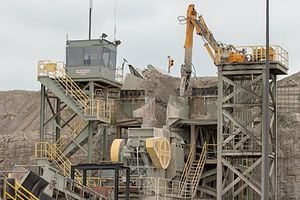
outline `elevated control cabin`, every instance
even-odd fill
[[[67,40],[66,45],[66,69],[69,76],[73,79],[89,79],[91,80],[104,79],[108,81],[115,82],[116,78],[117,43],[113,43],[107,40],[103,39],[95,39],[91,40]]]

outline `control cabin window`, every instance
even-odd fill
[[[70,67],[78,67],[83,66],[83,62],[82,58],[83,52],[83,48],[81,47],[73,47],[71,48],[67,48],[67,66]]]
[[[70,67],[94,66],[101,66],[106,67],[111,69],[115,69],[116,63],[116,52],[104,46],[90,46],[88,47],[68,47],[67,50],[67,66]]]

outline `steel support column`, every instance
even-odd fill
[[[61,101],[58,97],[56,100],[56,113],[58,113],[56,117],[55,116],[56,128],[55,133],[56,131],[55,137],[55,141],[59,141],[59,140],[61,136],[61,125],[60,120],[61,122],[61,116],[60,112],[61,108]]]
[[[107,160],[107,128],[105,125],[103,128],[102,143],[102,160],[105,160],[103,161]]]
[[[274,97],[274,102],[273,102],[275,110],[274,113],[274,120],[273,129],[276,130],[275,135],[275,149],[273,151],[276,153],[275,158],[275,175],[274,173],[275,182],[274,180],[275,186],[274,184],[275,190],[275,200],[277,200],[278,196],[278,140],[277,123],[277,118],[278,120],[277,113],[277,77],[273,75],[273,80],[274,84],[272,90]]]
[[[223,89],[223,82],[222,78],[223,76],[222,71],[222,67],[219,67],[218,70],[218,106],[217,104],[218,116],[217,135],[217,184],[217,200],[222,200],[223,183],[223,179],[222,170],[223,170],[222,163],[222,143],[223,141],[222,137],[223,129],[223,118],[222,109]]]
[[[45,121],[45,107],[46,109],[45,103],[46,99],[45,98],[46,93],[45,89],[46,90],[44,85],[42,83],[41,86],[41,97],[40,114],[40,140],[41,142],[45,141],[45,125],[44,127]]]
[[[269,113],[269,88],[270,90],[269,81],[270,77],[269,72],[269,56],[270,58],[269,49],[269,0],[266,0],[266,63],[265,68],[263,71],[263,82],[262,113],[262,168],[261,175],[262,179],[261,184],[262,195],[261,196],[261,200],[268,200],[269,198],[269,133],[270,129],[269,120],[270,122]]]
[[[93,159],[93,137],[94,139],[93,134],[93,121],[89,121],[88,124],[88,129],[89,133],[88,138],[88,162],[91,163],[92,163]],[[94,83],[92,80],[89,84],[89,95],[90,99],[94,99]],[[93,106],[93,102],[90,102],[91,106],[92,108]]]
[[[115,172],[114,188],[114,199],[117,200],[118,200],[119,186],[119,169],[116,169]]]
[[[93,159],[93,152],[94,154],[93,147],[93,137],[94,139],[93,134],[93,121],[89,121],[88,124],[88,163],[92,163]]]

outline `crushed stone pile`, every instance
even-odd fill
[[[39,135],[39,118],[40,96],[40,92],[22,91],[8,91],[6,92],[0,92],[0,161],[0,168],[6,170],[10,170],[14,164],[26,165],[29,164],[34,164],[34,144],[38,141]]]
[[[166,106],[170,95],[176,95],[176,89],[179,88],[180,83],[180,79],[178,78],[167,75],[161,73],[156,70],[144,70],[143,73],[145,79],[140,86],[140,89],[145,90],[145,95],[149,97],[155,97],[158,102],[162,102]]]

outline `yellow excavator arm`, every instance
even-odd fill
[[[200,15],[198,18],[195,8],[194,4],[190,4],[188,7],[186,16],[185,21],[186,19],[186,31],[185,44],[184,46],[185,50],[184,63],[181,67],[181,77],[180,92],[180,96],[186,96],[188,91],[192,69],[192,59],[193,39],[194,31],[196,30],[197,35],[200,35],[204,42],[204,45],[215,65],[227,64],[242,63],[246,62],[247,58],[244,52],[238,50],[232,45],[227,45],[220,42],[217,42],[212,33],[206,24],[204,18]]]
[[[212,33],[209,29],[205,22],[204,18],[200,15],[201,16],[197,17],[197,12],[195,9],[193,4],[189,5],[186,19],[187,21],[187,29],[189,29],[189,35],[187,30],[186,41],[185,46],[191,47],[193,44],[192,45],[193,40],[189,38],[193,38],[193,34],[190,34],[191,30],[193,32],[195,26],[196,33],[201,36],[204,42],[204,45],[215,64],[218,65],[222,63],[230,64],[231,63],[242,63],[246,61],[246,57],[244,53],[239,51],[232,45],[227,45],[220,42],[217,42]],[[191,29],[191,23],[193,27]]]

